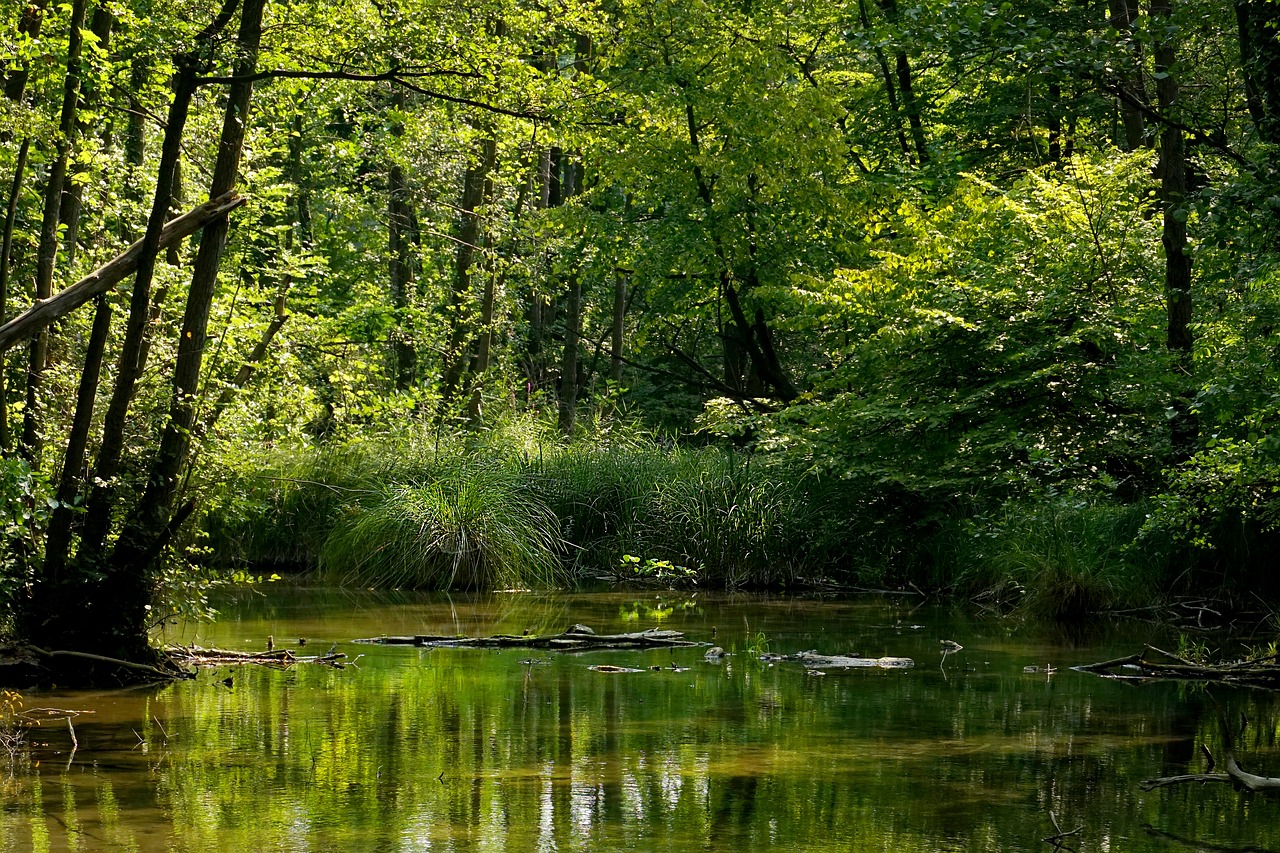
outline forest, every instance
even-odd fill
[[[1025,0],[643,0],[222,0],[0,0],[3,28],[0,459],[0,591],[6,632],[37,647],[152,662],[149,632],[164,621],[206,616],[209,589],[305,569],[339,585],[462,589],[561,586],[602,581],[711,588],[912,588],[1064,619],[1199,596],[1225,606],[1276,602],[1280,512],[1280,4],[1263,0]]]

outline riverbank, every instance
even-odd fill
[[[515,429],[463,436],[409,435],[257,456],[221,485],[206,521],[208,552],[256,572],[302,568],[330,582],[356,587],[468,589],[569,586],[598,579],[704,589],[897,588],[954,594],[1003,611],[1018,607],[1035,616],[1071,620],[1110,610],[1146,607],[1192,595],[1228,602],[1268,594],[1257,550],[1266,535],[1241,528],[1232,547],[1199,547],[1170,535],[1165,501],[1136,497],[1127,501],[1070,489],[1010,495],[973,489],[961,496],[837,475],[778,454],[678,445],[633,432],[565,443]]]

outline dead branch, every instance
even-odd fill
[[[1074,667],[1077,671],[1087,672],[1108,678],[1123,679],[1150,679],[1155,678],[1212,681],[1272,688],[1280,688],[1280,659],[1275,655],[1266,655],[1250,659],[1214,664],[1194,662],[1151,646],[1146,646],[1142,653],[1106,661]],[[1152,659],[1156,656],[1163,659]]]
[[[501,635],[486,637],[453,637],[426,635],[390,636],[354,640],[359,643],[386,645],[407,645],[421,647],[461,648],[535,648],[566,652],[696,646],[700,644],[684,639],[683,633],[669,630],[650,629],[642,632],[607,635],[597,635],[591,629],[581,625],[575,625],[560,634],[540,636],[530,635],[519,636]]]
[[[243,652],[219,649],[209,649],[194,645],[190,646],[169,646],[165,650],[175,658],[189,665],[209,667],[226,665],[255,664],[280,668],[286,668],[295,664],[314,664],[325,665],[340,669],[347,665],[345,653],[332,651],[325,654],[312,656],[298,655],[289,649],[274,650],[259,652]]]
[[[93,298],[112,289],[118,283],[136,271],[142,252],[143,240],[139,240],[119,255],[89,275],[49,298],[39,302],[0,327],[0,353],[32,336]],[[226,215],[245,203],[246,199],[230,191],[165,224],[160,237],[159,248],[163,249]]]
[[[1230,784],[1238,788],[1252,792],[1271,792],[1280,790],[1280,778],[1262,776],[1245,771],[1239,764],[1235,755],[1235,737],[1225,717],[1219,717],[1223,740],[1222,758],[1220,762],[1215,761],[1214,757],[1207,747],[1201,746],[1203,752],[1207,758],[1210,772],[1164,777],[1142,781],[1140,787],[1147,791],[1154,789],[1192,782],[1205,783],[1212,782]],[[1222,773],[1211,772],[1219,762],[1226,771]],[[1241,734],[1245,728],[1242,721]]]

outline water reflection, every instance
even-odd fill
[[[14,771],[0,816],[0,850],[442,850],[449,851],[776,850],[1042,850],[1051,809],[1065,828],[1083,824],[1079,847],[1090,850],[1170,850],[1180,837],[1205,846],[1280,848],[1274,803],[1217,786],[1140,792],[1141,779],[1200,768],[1199,744],[1218,749],[1220,713],[1252,720],[1238,751],[1247,768],[1264,773],[1280,722],[1270,694],[1107,682],[1066,670],[1070,664],[1116,656],[1157,637],[1133,626],[1066,640],[1039,629],[888,602],[590,595],[449,598],[271,591],[226,602],[224,622],[183,638],[232,648],[255,647],[269,634],[326,643],[382,633],[479,633],[559,630],[578,621],[608,632],[660,624],[716,641],[732,654],[719,664],[702,661],[702,649],[550,658],[548,664],[525,664],[529,653],[345,646],[366,656],[345,672],[320,668],[213,670],[190,682],[142,692],[49,695],[40,703],[96,710],[74,724],[80,747],[72,754],[68,730],[40,731],[30,772]],[[763,665],[744,654],[762,635],[773,650],[913,656],[917,668],[814,678],[787,664]],[[938,642],[945,637],[966,646],[943,667]],[[630,675],[591,672],[592,662],[647,669]],[[674,659],[688,672],[647,671]],[[1060,669],[1056,675],[1022,672],[1028,664]]]

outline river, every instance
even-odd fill
[[[318,666],[213,668],[188,681],[152,688],[90,693],[51,691],[26,697],[34,705],[84,711],[72,723],[54,722],[33,732],[30,752],[5,766],[0,851],[896,851],[1045,851],[1056,820],[1073,849],[1085,851],[1280,850],[1280,803],[1216,785],[1140,790],[1142,779],[1205,769],[1200,744],[1219,748],[1219,713],[1251,720],[1238,750],[1247,770],[1280,774],[1275,741],[1280,719],[1271,693],[1163,683],[1128,684],[1071,671],[1070,666],[1179,643],[1166,629],[1137,622],[1099,623],[1072,631],[995,616],[977,616],[917,597],[814,598],[665,592],[453,595],[338,591],[271,584],[225,596],[217,623],[171,629],[164,640],[243,650],[290,647],[323,653],[335,643],[353,662],[344,670]],[[579,655],[358,645],[350,640],[384,634],[551,633],[578,622],[609,633],[662,626],[729,651],[720,661],[705,661],[703,648]],[[815,676],[793,662],[763,663],[754,655],[763,650],[913,658],[914,668]],[[588,667],[606,663],[643,671],[610,675]],[[943,658],[942,640],[964,648]]]

